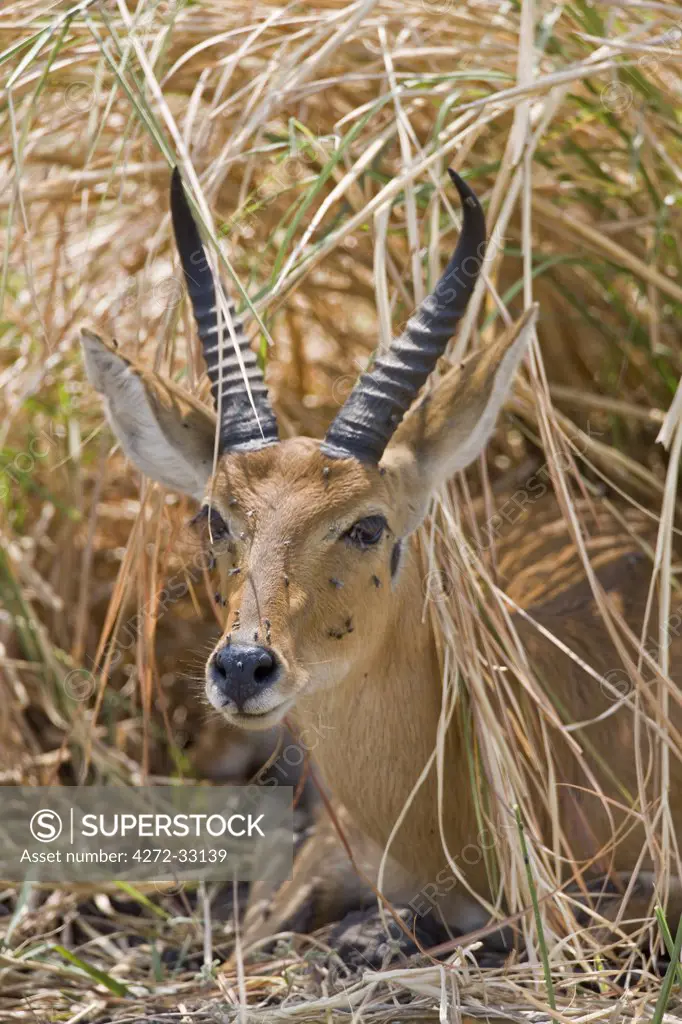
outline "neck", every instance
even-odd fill
[[[441,707],[442,683],[436,644],[428,614],[423,622],[423,570],[417,543],[413,539],[407,549],[394,595],[394,611],[387,638],[364,666],[361,673],[350,674],[337,686],[311,693],[298,701],[296,717],[314,757],[334,797],[344,803],[358,827],[383,847],[434,750]],[[429,880],[446,864],[439,839],[436,762],[413,799],[411,808],[390,848],[391,855],[417,878]],[[469,795],[465,748],[452,735],[448,740],[446,787],[455,785],[455,814],[443,813],[445,834],[452,854],[457,854],[476,829]],[[433,843],[424,843],[424,836],[433,836]]]

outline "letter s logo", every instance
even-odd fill
[[[43,843],[52,842],[60,836],[63,828],[62,820],[57,812],[47,809],[35,813],[31,819],[30,824],[30,829],[31,833],[36,840]]]

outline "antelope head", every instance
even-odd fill
[[[477,279],[485,251],[485,221],[475,193],[454,173],[449,172],[463,204],[463,225],[456,251],[436,288],[409,320],[403,332],[361,377],[322,441],[302,437],[280,440],[261,372],[233,308],[227,305],[211,271],[177,171],[171,184],[171,211],[176,240],[211,383],[216,415],[157,375],[141,369],[95,335],[82,332],[89,381],[103,394],[108,418],[125,452],[147,476],[202,502],[193,522],[216,558],[223,604],[223,633],[206,665],[206,691],[209,701],[234,724],[251,729],[266,729],[279,720],[302,694],[334,685],[361,670],[364,662],[392,641],[407,540],[423,519],[433,491],[477,457],[486,445],[531,331],[517,329],[431,382],[431,387],[418,398],[463,313]]]

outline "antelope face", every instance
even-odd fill
[[[300,437],[250,453],[224,456],[197,524],[217,560],[225,609],[224,632],[206,666],[206,692],[211,703],[241,727],[263,728],[273,724],[303,691],[335,684],[385,640],[400,563],[401,541],[405,528],[403,474],[366,465],[353,458],[331,459],[320,451],[320,442]]]
[[[217,559],[224,630],[206,665],[206,696],[232,723],[251,729],[268,729],[286,713],[300,693],[333,685],[361,669],[383,645],[390,643],[404,545],[423,517],[434,489],[481,454],[533,328],[534,310],[500,340],[443,375],[420,401],[414,401],[449,340],[472,292],[483,256],[486,232],[480,205],[466,185],[453,176],[464,205],[464,223],[458,247],[439,284],[369,374],[363,375],[322,442],[305,438],[280,441],[261,373],[241,327],[214,278],[176,171],[170,195],[176,239],[211,381],[217,417],[166,380],[135,365],[95,335],[82,332],[86,366],[91,382],[104,396],[108,417],[126,453],[152,478],[198,499],[202,505],[192,524]]]

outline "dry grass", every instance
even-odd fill
[[[202,397],[207,391],[171,249],[166,197],[170,164],[180,161],[214,239],[224,235],[223,258],[259,319],[269,381],[284,431],[319,436],[378,341],[387,340],[434,281],[457,232],[457,214],[443,181],[448,163],[463,172],[485,203],[494,254],[452,349],[455,356],[487,341],[534,300],[540,302],[539,343],[483,470],[452,486],[434,517],[444,540],[432,556],[457,572],[470,602],[435,604],[451,659],[443,709],[452,711],[458,657],[496,645],[515,663],[509,608],[487,563],[461,564],[462,510],[495,479],[546,459],[581,556],[589,567],[575,482],[592,491],[602,477],[661,520],[656,565],[664,583],[674,580],[671,541],[681,435],[676,402],[667,425],[673,458],[654,442],[682,372],[682,125],[680,121],[682,17],[675,3],[629,0],[593,5],[389,0],[282,7],[218,0],[38,4],[8,0],[0,15],[0,61],[6,89],[0,108],[0,207],[4,223],[0,331],[0,531],[0,783],[104,778],[124,782],[191,772],[209,760],[217,726],[206,722],[199,750],[190,743],[206,713],[186,696],[214,627],[204,580],[188,573],[187,504],[140,480],[113,447],[98,404],[83,379],[76,329],[89,325]],[[234,956],[233,926],[216,923],[209,940],[194,898],[44,893],[0,893],[0,1020],[244,1020],[244,993],[258,1020],[456,1020],[462,1015],[546,1020],[549,996],[538,957],[485,973],[459,953],[457,971],[437,966],[365,978],[339,993],[324,949],[307,939],[284,943],[272,957]],[[510,914],[518,913],[530,950],[547,946],[559,1020],[651,1019],[659,989],[651,964],[625,943],[619,964],[577,927],[569,897],[546,898],[558,888],[554,858],[534,849],[529,876],[518,845],[502,866]],[[492,727],[479,736],[484,763],[497,766],[498,793],[532,823],[538,768],[519,760],[494,712],[500,684],[470,659],[468,692]],[[677,859],[665,800],[654,829],[671,867]],[[160,609],[158,595],[169,579],[188,583],[182,596]],[[664,647],[660,664],[660,711],[670,701]],[[82,966],[64,960],[57,943],[77,953]],[[110,983],[89,976],[82,964],[96,966]],[[538,919],[529,913],[534,889],[540,898]]]

